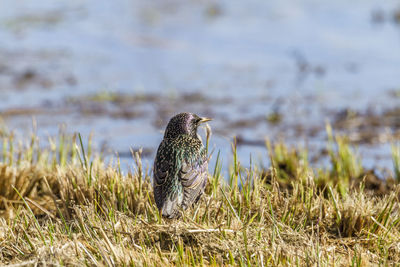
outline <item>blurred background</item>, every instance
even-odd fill
[[[254,161],[267,165],[265,143],[265,137],[275,141],[283,140],[291,145],[309,148],[312,160],[319,163],[326,152],[326,122],[330,123],[336,133],[348,135],[367,167],[391,167],[390,143],[400,138],[400,3],[394,0],[318,1],[314,0],[290,1],[262,1],[164,0],[146,1],[122,0],[106,1],[2,0],[0,4],[0,116],[4,130],[11,131],[28,142],[30,133],[35,132],[45,139],[62,131],[69,133],[80,132],[85,141],[92,132],[94,147],[109,155],[119,154],[125,167],[132,164],[129,148],[143,148],[144,161],[151,164],[165,127],[170,117],[179,112],[187,111],[214,118],[210,125],[213,131],[211,146],[221,153],[225,165],[231,157],[231,141],[237,138],[239,156],[246,165],[251,154]]]

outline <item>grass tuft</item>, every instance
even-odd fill
[[[180,220],[169,220],[161,217],[154,203],[150,179],[151,170],[142,166],[141,151],[132,151],[133,171],[123,175],[118,166],[107,164],[91,147],[91,138],[87,142],[80,134],[69,137],[61,132],[59,137],[51,140],[49,149],[39,146],[39,139],[34,135],[25,146],[16,141],[11,133],[3,134],[0,168],[0,264],[31,265],[41,264],[114,266],[119,265],[228,265],[257,266],[292,265],[340,266],[391,265],[400,262],[399,161],[398,147],[393,149],[394,179],[387,177],[387,181],[373,178],[375,173],[363,171],[361,160],[343,137],[334,136],[328,125],[328,149],[330,163],[322,168],[311,168],[306,150],[288,147],[283,143],[266,142],[271,167],[267,170],[250,162],[249,168],[244,168],[237,155],[236,142],[232,144],[233,156],[228,177],[223,177],[221,156],[218,151],[215,166],[210,166],[209,183],[199,204],[186,212]]]

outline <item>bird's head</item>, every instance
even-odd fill
[[[164,136],[164,138],[174,138],[182,134],[186,134],[194,137],[197,138],[197,129],[200,124],[212,120],[209,118],[203,118],[196,115],[197,114],[183,112],[185,113],[182,113],[178,114],[171,118],[167,126]]]

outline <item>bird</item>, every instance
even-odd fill
[[[170,120],[165,130],[163,139],[158,148],[153,167],[153,190],[155,202],[158,209],[162,216],[171,219],[180,217],[180,210],[185,210],[190,206],[196,204],[202,195],[207,182],[208,172],[208,158],[206,150],[202,142],[201,138],[197,133],[198,126],[201,124],[211,120],[210,118],[202,117],[192,113],[186,112],[175,115]]]

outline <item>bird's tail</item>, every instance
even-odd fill
[[[180,213],[179,212],[180,207],[179,203],[178,198],[170,199],[172,198],[167,198],[159,209],[162,215],[162,216],[172,219],[170,218],[175,218],[179,216]]]

